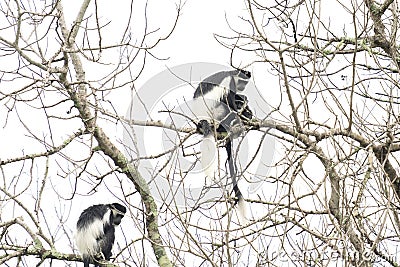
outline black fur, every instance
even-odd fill
[[[98,261],[103,259],[109,261],[112,255],[111,251],[115,240],[115,226],[119,225],[126,212],[126,207],[118,203],[113,203],[111,204],[100,204],[91,206],[84,210],[81,214],[78,220],[77,225],[77,238],[80,234],[84,235],[84,231],[92,224],[97,220],[103,221],[103,233],[99,236],[87,237],[90,238],[96,239],[97,247],[97,252],[95,247],[91,249],[95,250],[95,254],[84,251],[80,251],[82,254],[84,265],[84,267],[89,267],[90,262],[96,266],[100,266]],[[104,221],[103,219],[105,215],[109,210],[110,212],[109,218]]]
[[[204,96],[218,86],[228,77],[231,79],[227,93],[220,98],[222,99],[212,99],[213,101],[220,102],[215,104],[215,108],[224,109],[224,112],[220,118],[214,118],[215,120],[219,120],[219,125],[215,132],[220,133],[227,133],[231,127],[240,124],[244,120],[251,120],[253,117],[253,113],[248,105],[248,100],[246,96],[237,92],[243,91],[248,82],[251,77],[251,73],[249,71],[241,70],[234,70],[232,71],[224,71],[216,73],[204,79],[198,86],[194,94],[194,99]],[[236,196],[235,205],[243,195],[237,185],[236,168],[232,155],[232,137],[226,140],[225,147],[227,154],[228,162],[229,166],[229,170],[233,185],[233,190]],[[211,132],[209,124],[206,120],[201,120],[197,126],[198,131],[202,133],[205,136]]]

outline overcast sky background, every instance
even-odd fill
[[[231,51],[220,44],[215,40],[214,34],[230,36],[237,36],[230,28],[248,31],[249,27],[241,17],[248,17],[245,2],[241,0],[220,0],[216,1],[208,0],[203,1],[193,0],[187,0],[184,4],[176,27],[171,36],[166,40],[161,42],[152,52],[156,56],[167,60],[157,60],[149,56],[147,57],[145,69],[135,84],[138,90],[150,79],[167,68],[187,63],[202,62],[210,62],[230,66]],[[125,0],[111,1],[99,0],[98,5],[101,23],[111,22],[102,31],[104,45],[118,44],[125,29],[129,12],[131,1]],[[173,26],[176,15],[176,1],[162,1],[150,0],[147,4],[147,15],[148,31],[160,29],[150,36],[146,43],[150,44],[160,37],[165,37]],[[281,91],[277,88],[281,84],[268,71],[268,64],[248,65],[255,59],[250,57],[250,53],[238,53],[234,55],[234,63],[236,67],[244,66],[253,73],[253,81],[260,92],[272,103],[279,100]],[[104,186],[99,188],[104,198],[99,199],[100,193],[90,197],[75,198],[71,210],[67,211],[69,215],[66,227],[73,231],[80,212],[89,205],[101,202],[113,202],[116,198]],[[145,1],[134,1],[132,22],[130,26],[133,39],[143,36],[144,20]],[[110,94],[109,98],[119,115],[124,116],[130,104],[131,88],[126,87]],[[9,142],[16,133],[8,129],[2,133],[5,138],[0,143],[3,150],[2,155],[9,159],[9,155],[20,155],[21,149],[15,149],[15,144]],[[82,0],[63,0],[67,23],[71,25],[81,4]],[[309,174],[313,174],[316,183],[324,174],[322,166],[314,164],[311,156],[304,163],[304,168],[309,170]],[[100,67],[92,68],[88,66],[86,73],[88,79],[94,80],[105,75],[106,71]],[[113,140],[122,140],[122,127],[111,124],[106,126]],[[104,59],[115,63],[120,54],[104,52]],[[67,180],[64,184],[52,185],[62,193],[63,186],[70,186]],[[44,204],[50,209],[54,207],[54,203],[50,201]],[[131,233],[124,232],[128,240],[135,238]],[[121,233],[117,231],[117,240],[123,240]],[[57,168],[53,168],[51,175],[56,175]],[[328,7],[329,12],[335,12],[334,7]],[[59,130],[67,129],[68,125],[63,125]],[[19,143],[18,147],[25,147],[25,143]],[[269,33],[276,36],[278,31]],[[343,25],[347,21],[343,18]],[[33,195],[36,188],[32,188]],[[94,8],[89,8],[91,13]],[[321,118],[326,114],[320,114]]]

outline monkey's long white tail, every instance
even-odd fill
[[[238,214],[238,219],[241,225],[245,225],[249,222],[248,217],[248,209],[247,202],[242,198],[244,197],[240,197],[240,198],[237,204]]]
[[[210,134],[206,136],[205,135],[200,145],[201,153],[201,163],[203,171],[206,177],[206,182],[214,182],[217,171],[218,161],[218,157],[217,144],[213,135],[214,134]]]

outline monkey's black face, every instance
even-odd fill
[[[124,216],[125,215],[120,214],[116,214],[113,219],[113,224],[116,226],[120,224],[122,219]]]
[[[248,82],[249,81],[242,80],[238,80],[237,83],[236,87],[237,91],[241,92],[244,91],[245,88]]]
[[[241,70],[240,70],[237,75],[234,79],[236,84],[236,90],[240,92],[244,90],[249,81],[250,77],[251,79],[251,74],[249,71]]]
[[[203,133],[204,136],[206,136],[212,133],[210,125],[208,121],[206,120],[200,120],[198,124],[197,125],[197,130],[202,133]]]
[[[111,214],[110,222],[115,226],[119,225],[126,212],[126,207],[122,205],[117,203],[113,203],[108,205],[111,210],[112,213]]]

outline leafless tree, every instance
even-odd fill
[[[269,182],[277,188],[275,194],[270,192],[256,200],[250,200],[268,206],[268,214],[257,219],[264,226],[259,236],[270,241],[271,246],[265,241],[265,253],[261,248],[257,252],[264,255],[263,264],[274,264],[279,260],[271,257],[271,251],[280,257],[286,258],[292,264],[325,266],[333,262],[345,265],[368,266],[375,264],[398,266],[399,219],[398,214],[400,190],[397,155],[399,149],[398,132],[399,94],[398,73],[399,67],[398,24],[399,14],[398,1],[339,1],[327,3],[322,1],[276,1],[272,4],[267,1],[246,1],[250,18],[242,20],[249,26],[248,31],[237,31],[233,36],[219,36],[220,43],[232,49],[232,60],[238,60],[235,55],[242,59],[242,53],[253,55],[251,64],[267,66],[263,75],[268,75],[267,82],[259,86],[267,95],[279,89],[281,98],[270,101],[272,113],[260,125],[275,128],[274,134],[279,141],[280,156],[274,159],[275,176]]]
[[[2,121],[1,162],[0,264],[7,266],[55,266],[80,264],[81,259],[75,248],[73,234],[77,217],[82,208],[92,203],[113,199],[127,204],[129,211],[117,236],[112,266],[356,266],[398,266],[400,187],[398,153],[399,87],[398,2],[391,0],[314,1],[310,0],[244,1],[243,15],[233,21],[227,16],[231,33],[215,33],[216,41],[231,51],[231,66],[251,68],[255,85],[265,100],[251,106],[257,118],[243,125],[241,135],[235,142],[238,171],[248,210],[245,219],[238,214],[231,191],[232,186],[226,176],[224,151],[220,148],[219,173],[213,183],[195,189],[190,182],[192,170],[199,165],[198,143],[201,138],[190,112],[180,103],[177,107],[167,104],[155,110],[167,118],[163,121],[156,118],[145,104],[147,120],[126,116],[114,105],[119,95],[135,95],[140,103],[146,103],[136,83],[148,61],[169,55],[156,55],[155,48],[171,35],[177,24],[182,5],[178,4],[171,20],[160,29],[149,25],[152,19],[147,3],[137,7],[133,1],[121,6],[120,17],[125,21],[117,40],[109,35],[113,22],[103,19],[100,1],[83,0],[79,8],[67,8],[65,1],[6,0],[1,3],[0,53],[2,58],[0,92]],[[141,151],[143,140],[138,139],[138,129],[154,132],[161,130],[169,143],[152,154]],[[172,68],[171,75],[189,86],[197,86],[189,79],[182,79]],[[115,128],[124,128],[125,136],[121,141]],[[267,151],[275,156],[266,160],[260,156]],[[135,28],[135,21],[141,19],[141,28]],[[71,12],[75,16],[73,21],[67,21]],[[246,154],[246,161],[241,161],[240,154]],[[221,145],[226,136],[218,136]]]
[[[99,192],[103,180],[112,180],[113,187],[107,191],[131,205],[131,217],[142,216],[137,222],[140,229],[136,230],[133,221],[130,231],[139,233],[143,230],[149,245],[153,250],[152,258],[161,266],[172,266],[161,241],[158,225],[158,210],[145,181],[125,157],[107,132],[103,130],[107,123],[118,124],[118,116],[109,116],[106,110],[112,110],[111,95],[123,87],[133,91],[135,81],[142,71],[147,56],[152,55],[151,50],[171,33],[175,27],[180,11],[179,5],[168,30],[163,32],[152,29],[134,29],[132,18],[136,13],[132,2],[119,3],[119,12],[124,15],[125,25],[114,25],[122,29],[117,43],[107,35],[108,26],[111,22],[102,19],[102,8],[98,1],[84,0],[72,10],[76,18],[68,23],[63,1],[11,1],[1,2],[2,25],[0,41],[2,61],[1,79],[2,125],[10,143],[3,148],[1,164],[2,176],[1,196],[2,200],[1,229],[1,264],[33,266],[30,255],[40,259],[33,264],[40,265],[45,262],[67,262],[80,261],[80,256],[75,253],[72,235],[75,223],[69,215],[72,209],[71,200],[77,200],[77,195]],[[143,5],[138,20],[143,19],[142,25],[148,25],[147,5]],[[128,255],[135,256],[131,250],[136,240],[126,238],[123,250],[129,250]],[[128,199],[136,191],[141,197],[135,201]],[[133,188],[122,187],[123,182],[130,184]],[[63,246],[57,244],[61,237]],[[123,189],[131,191],[122,194]]]

